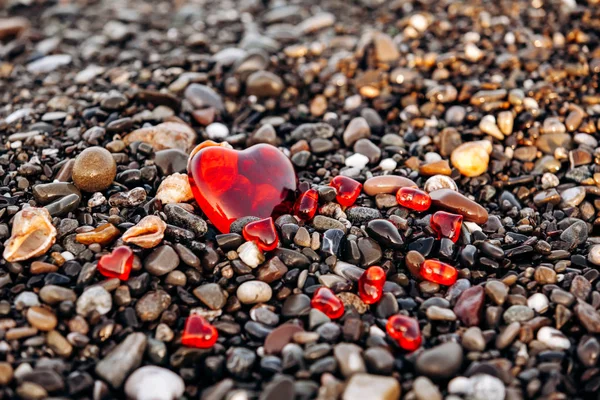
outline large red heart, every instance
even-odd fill
[[[229,232],[231,223],[240,217],[253,216],[261,218],[273,217],[292,211],[297,181],[293,166],[288,158],[275,147],[267,144],[258,144],[242,151],[237,151],[211,142],[201,144],[192,152],[188,166],[188,172],[193,193],[198,205],[218,230],[224,233]]]

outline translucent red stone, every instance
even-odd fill
[[[420,347],[422,340],[419,325],[417,320],[413,318],[399,314],[390,317],[386,325],[387,332],[398,344],[401,348],[407,351],[414,351]]]
[[[341,300],[334,294],[332,290],[326,287],[319,287],[315,292],[311,301],[311,307],[319,310],[332,319],[338,319],[344,315],[344,306]]]
[[[212,347],[216,342],[218,338],[218,333],[215,327],[210,324],[205,318],[199,315],[194,314],[187,317],[181,340],[182,345],[190,347],[200,348],[204,349]]]
[[[134,255],[131,249],[127,246],[120,246],[111,251],[113,253],[102,256],[98,262],[97,269],[103,276],[110,278],[117,278],[124,281],[128,279],[133,265]]]
[[[353,205],[360,194],[362,188],[362,184],[346,176],[339,175],[331,180],[330,185],[335,188],[337,192],[336,199],[340,205],[348,207]]]
[[[358,281],[358,289],[359,295],[362,301],[367,304],[376,304],[381,298],[383,293],[383,289],[386,279],[386,273],[380,266],[371,266],[362,274]]]
[[[425,211],[429,209],[431,205],[431,198],[428,193],[416,188],[410,187],[402,187],[397,191],[396,197],[398,204],[406,208],[420,212]]]
[[[291,212],[297,184],[293,166],[288,158],[274,146],[263,144],[258,144],[242,151],[234,150],[211,143],[192,153],[188,166],[188,173],[193,194],[199,206],[216,228],[223,233],[228,233],[232,222],[241,217],[250,216],[265,218]]]
[[[455,243],[459,240],[463,220],[463,216],[442,211],[437,211],[431,216],[430,223],[431,227],[438,237],[438,239],[445,237],[450,239]]]
[[[437,260],[425,260],[421,265],[419,272],[422,278],[428,281],[448,286],[453,284],[457,281],[458,271],[453,266]]]
[[[310,189],[299,195],[294,207],[294,214],[303,220],[307,221],[311,220],[314,216],[317,210],[318,206],[318,191],[314,189]]]
[[[276,248],[279,240],[275,226],[271,217],[251,222],[244,226],[243,231],[243,237],[248,241],[254,241],[261,250],[270,251]]]

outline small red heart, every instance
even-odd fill
[[[128,279],[133,265],[134,255],[131,249],[127,246],[120,246],[111,251],[113,253],[102,256],[98,262],[97,270],[104,276],[110,278],[117,278],[124,281]]]
[[[288,213],[292,210],[297,181],[293,166],[288,158],[274,146],[263,144],[255,145],[241,152],[212,143],[202,143],[192,152],[188,166],[188,172],[193,193],[198,205],[219,231],[228,233],[232,222],[241,217],[250,216],[265,218]]]
[[[212,347],[216,342],[218,338],[218,333],[215,327],[208,322],[204,317],[196,314],[191,314],[186,320],[184,331],[181,338],[181,342],[184,346],[200,348],[204,349]]]
[[[271,217],[251,222],[245,225],[243,229],[243,237],[248,241],[254,241],[261,250],[266,251],[270,251],[276,248],[278,244],[278,235],[272,218]]]

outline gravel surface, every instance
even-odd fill
[[[354,1],[106,0],[52,1],[0,0],[0,294],[0,399],[224,399],[418,400],[595,399],[600,388],[600,212],[600,1],[464,1],[358,0]],[[225,230],[202,202],[199,183],[211,185],[219,196],[234,188],[222,186],[235,174],[224,165],[200,178],[187,169],[205,139],[225,145],[209,147],[220,154],[259,145],[281,151],[283,162],[260,156],[252,167],[258,175],[285,180],[286,167],[292,172],[288,208],[278,210],[270,224],[263,215],[242,215]],[[276,195],[251,182],[236,194],[243,210]]]

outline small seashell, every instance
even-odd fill
[[[152,248],[158,245],[162,241],[166,227],[166,223],[156,216],[151,215],[145,217],[134,226],[128,229],[122,236],[123,241],[127,243],[131,243],[143,248]]]
[[[441,189],[450,189],[458,192],[458,187],[454,180],[448,176],[442,175],[434,175],[427,180],[424,185],[424,190],[429,193]]]
[[[194,130],[185,123],[177,121],[168,121],[155,126],[142,128],[135,130],[123,138],[124,143],[128,145],[134,142],[139,141],[145,142],[151,144],[155,150],[172,149],[178,149],[187,152],[192,148],[197,136]]]
[[[180,173],[174,173],[166,178],[160,185],[157,191],[156,198],[160,200],[163,204],[180,203],[193,199],[193,195],[188,176]]]
[[[14,262],[27,260],[44,254],[55,242],[57,233],[56,229],[52,224],[51,218],[47,209],[30,207],[22,210],[16,214],[13,221],[12,232],[11,236],[5,244],[3,256],[8,262]]]

